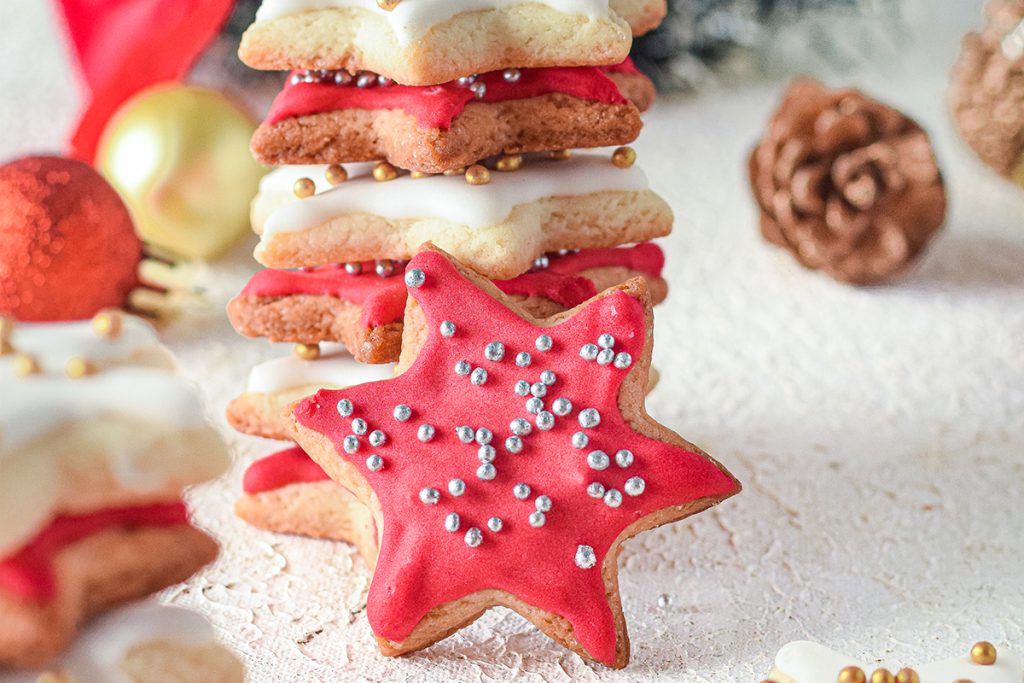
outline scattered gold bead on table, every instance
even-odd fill
[[[475,186],[486,185],[490,183],[491,179],[490,171],[484,166],[479,164],[475,164],[467,169],[465,176],[466,182]]]
[[[903,668],[896,674],[896,683],[920,683],[920,678],[918,674],[915,670],[908,668]]]
[[[384,182],[391,181],[397,178],[399,174],[395,166],[387,162],[378,162],[373,169],[373,177],[379,182]]]
[[[321,352],[319,344],[296,344],[294,351],[296,356],[300,359],[310,361],[319,359],[321,355]]]
[[[377,3],[380,8],[386,11],[392,11],[400,4],[401,0],[377,0]]]
[[[572,149],[563,149],[561,150],[550,151],[548,154],[549,158],[553,160],[568,160],[572,155]]]
[[[328,182],[333,186],[340,185],[348,180],[348,174],[345,168],[338,164],[333,164],[326,169],[325,176]]]
[[[99,336],[113,339],[118,337],[121,333],[123,328],[123,316],[120,311],[112,310],[105,310],[98,313],[92,318],[91,325],[93,332]]]
[[[977,664],[987,666],[995,664],[997,657],[997,652],[995,647],[990,643],[986,641],[981,641],[974,644],[970,651],[970,655],[973,662]]]
[[[503,172],[513,172],[519,170],[523,163],[523,159],[522,155],[503,155],[497,160],[496,165],[497,170]]]
[[[314,181],[309,178],[300,178],[294,182],[293,191],[295,196],[301,199],[306,199],[316,194],[316,186]]]
[[[619,168],[626,169],[632,167],[636,161],[637,155],[634,149],[630,147],[620,147],[614,151],[611,158],[613,165]]]
[[[19,354],[14,358],[13,365],[13,370],[18,377],[27,377],[36,374],[40,372],[40,368],[34,357],[26,354]]]
[[[65,373],[68,378],[73,379],[80,379],[94,373],[96,368],[91,362],[84,358],[75,356],[71,358],[65,365]]]
[[[841,670],[837,679],[837,683],[866,683],[866,675],[860,668],[853,666],[848,666]]]
[[[466,171],[466,167],[456,168],[447,170],[443,172],[443,175],[451,177],[464,175]]]
[[[412,171],[409,176],[413,179],[421,179],[426,178],[431,176],[432,174],[427,173],[419,171]]]
[[[895,683],[895,678],[891,672],[883,668],[881,668],[874,671],[869,679],[871,683]]]

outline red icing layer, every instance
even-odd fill
[[[180,502],[102,510],[83,515],[65,515],[56,518],[31,541],[12,556],[0,561],[0,590],[27,601],[36,602],[45,602],[54,598],[59,591],[53,571],[53,559],[63,549],[96,534],[112,528],[163,527],[187,524],[189,520],[185,504]]]
[[[256,461],[246,470],[243,480],[243,491],[247,494],[256,494],[276,490],[292,484],[329,481],[329,478],[319,465],[308,456],[304,450],[297,446],[279,452]]]
[[[280,298],[295,295],[329,296],[362,306],[361,324],[366,327],[379,327],[403,319],[406,300],[406,290],[401,274],[388,278],[381,278],[372,273],[351,276],[342,266],[326,266],[307,271],[265,270],[255,274],[241,294],[255,297]],[[505,294],[545,297],[570,309],[597,294],[593,283],[577,275],[592,268],[616,266],[625,267],[660,278],[665,256],[657,245],[647,243],[628,248],[594,248],[563,256],[552,257],[550,268],[495,283]]]
[[[274,125],[285,119],[346,109],[383,110],[400,109],[415,117],[423,128],[448,129],[469,103],[475,100],[475,95],[469,88],[453,82],[432,86],[412,86],[394,85],[359,88],[354,85],[338,85],[331,83],[294,83],[289,82],[276,98],[267,117],[267,124]],[[556,93],[562,93],[578,99],[609,104],[628,104],[616,85],[597,67],[555,67],[539,69],[523,69],[519,80],[514,83],[506,82],[500,71],[480,75],[476,80],[486,85],[485,96],[478,101],[495,103]]]
[[[617,660],[617,634],[600,567],[622,530],[659,511],[703,499],[725,497],[739,490],[735,481],[708,457],[637,433],[619,412],[618,395],[629,370],[582,360],[579,349],[607,332],[615,336],[615,350],[640,358],[646,353],[646,314],[641,302],[619,291],[580,308],[572,318],[555,327],[539,328],[529,323],[466,280],[442,254],[425,251],[408,265],[425,272],[425,284],[411,292],[426,316],[429,335],[414,364],[400,377],[338,391],[322,391],[298,404],[294,415],[300,424],[330,438],[338,454],[366,479],[380,504],[383,526],[380,557],[368,597],[368,618],[377,636],[403,641],[432,608],[486,589],[500,589],[571,622],[574,635],[592,657],[610,664]],[[574,408],[548,431],[533,427],[520,454],[509,454],[504,445],[513,418],[533,419],[512,387],[521,379],[536,383],[542,370],[552,370],[558,378],[547,390],[545,410],[560,396],[571,400]],[[478,478],[478,445],[461,443],[454,430],[461,425],[492,430],[496,476],[487,482]],[[627,478],[642,476],[647,489],[638,497],[623,494],[621,507],[610,507],[586,493],[591,481],[624,492]],[[361,436],[358,449],[350,454],[342,447],[356,417],[385,432],[387,441],[375,449]],[[587,453],[597,448],[613,456],[624,447],[633,451],[636,462],[624,469],[613,462],[604,472],[588,468]],[[461,359],[489,372],[486,382],[478,387],[452,370]],[[543,528],[533,528],[528,521],[540,494],[553,501]],[[598,565],[590,569],[579,568],[573,559],[580,544],[593,547]],[[583,430],[578,415],[588,407],[600,411],[600,425]],[[497,339],[505,345],[502,361],[485,360],[484,347]],[[438,505],[421,503],[420,491],[427,486],[441,492]],[[480,547],[470,548],[463,538],[470,527],[483,530]],[[392,412],[399,403],[412,407],[412,419],[398,423]],[[433,424],[437,434],[425,444],[416,437],[419,426]],[[467,483],[464,495],[453,497],[446,486],[455,477]],[[573,448],[570,437],[579,430],[590,436],[587,449]],[[553,349],[542,353],[534,344],[541,333],[553,337]],[[445,531],[445,517],[454,511],[461,518],[458,532]],[[511,492],[518,481],[533,489],[527,500],[519,500]],[[456,334],[447,339],[437,330],[443,320],[455,322]],[[532,366],[521,369],[513,359],[524,350],[532,355]],[[383,458],[383,468],[373,473],[365,462],[372,453]],[[355,406],[349,417],[340,417],[337,404],[346,398]],[[504,520],[501,532],[489,531],[487,521],[494,515]]]
[[[607,73],[617,73],[631,75],[642,75],[642,73],[635,65],[631,57],[627,57],[624,61],[617,65],[603,67],[602,70]]]

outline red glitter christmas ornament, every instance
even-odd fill
[[[142,255],[142,245],[135,233],[129,212],[115,190],[95,171],[85,163],[58,157],[29,157],[0,166],[0,312],[24,321],[54,321],[84,319],[107,307],[122,307],[139,281],[137,271]]]

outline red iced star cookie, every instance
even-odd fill
[[[338,391],[322,391],[296,405],[296,438],[327,473],[371,507],[380,531],[380,551],[368,598],[368,618],[384,654],[393,655],[424,648],[474,621],[491,606],[502,605],[517,611],[558,642],[581,655],[618,668],[629,662],[629,644],[618,592],[616,560],[620,542],[640,532],[697,513],[739,492],[740,484],[717,462],[648,416],[643,405],[652,346],[651,300],[641,279],[608,290],[569,312],[543,320],[532,319],[487,281],[466,270],[442,251],[428,248],[411,261],[405,275],[410,292],[400,377]]]

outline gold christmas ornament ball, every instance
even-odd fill
[[[870,678],[870,683],[895,683],[895,678],[889,670],[882,668],[884,669],[878,669],[873,672]]]
[[[550,159],[558,161],[568,160],[572,155],[572,149],[563,149],[549,152],[548,155]]]
[[[333,186],[340,185],[348,180],[348,174],[345,168],[338,164],[332,164],[326,169],[325,176],[328,182]]]
[[[395,166],[387,162],[378,162],[373,169],[373,176],[377,182],[386,182],[394,180],[398,177],[398,171]]]
[[[95,165],[122,196],[132,214],[141,239],[188,259],[211,259],[220,255],[249,230],[249,208],[265,170],[250,157],[249,141],[257,124],[248,114],[217,90],[174,84],[163,84],[144,91],[124,104],[109,121],[100,143]]]
[[[466,182],[471,185],[477,186],[486,185],[491,182],[491,175],[489,170],[484,165],[476,164],[467,169],[465,176]]]
[[[75,356],[69,359],[65,366],[65,373],[68,378],[73,379],[80,379],[92,374],[95,372],[95,366],[88,360],[84,358]]]
[[[123,316],[120,311],[112,310],[98,312],[91,320],[91,326],[94,333],[99,336],[113,339],[120,335],[123,328]]]
[[[976,664],[986,666],[990,666],[995,664],[997,660],[997,653],[996,648],[989,642],[985,641],[981,641],[976,643],[971,647],[970,654],[972,661]]]
[[[854,666],[848,666],[841,670],[837,679],[837,683],[866,683],[866,676],[863,670]]]
[[[903,668],[896,674],[896,683],[920,683],[920,679],[919,675],[915,670],[908,668]]]
[[[624,169],[632,167],[635,163],[637,158],[637,154],[633,148],[629,147],[620,147],[613,152],[612,157],[612,162],[616,167]]]
[[[319,344],[297,344],[294,350],[296,357],[302,360],[311,361],[319,359],[321,355],[321,350]]]
[[[521,167],[523,163],[523,155],[503,155],[497,160],[496,165],[497,170],[503,172],[511,172],[518,171]]]
[[[309,178],[301,178],[296,180],[293,186],[293,194],[300,199],[306,199],[315,195],[316,191],[316,186],[314,181]]]

